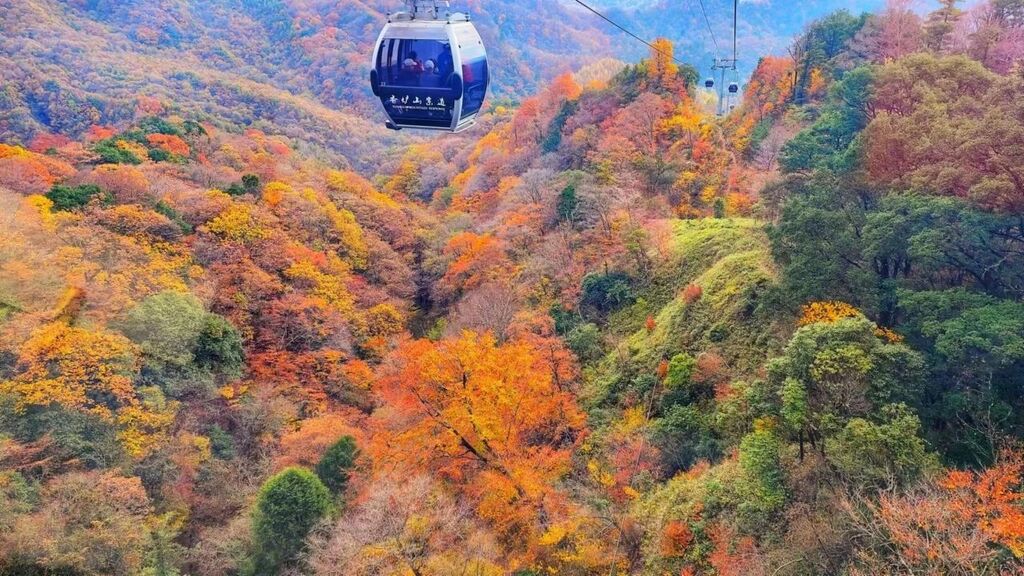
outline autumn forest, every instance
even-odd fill
[[[608,49],[632,41],[567,3],[470,0],[494,76],[476,127],[454,134],[388,130],[366,79],[366,61],[389,4],[362,0],[0,0],[0,576],[527,576],[1024,575],[1024,0],[899,0],[814,15],[779,49],[747,54],[738,94],[706,88],[707,64],[663,22],[648,25],[653,47]],[[781,3],[756,2],[763,18]]]

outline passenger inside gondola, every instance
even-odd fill
[[[392,85],[412,87],[439,88],[445,87],[454,68],[452,51],[449,44],[436,41],[422,40],[400,40],[395,56],[402,55],[391,61],[396,65],[389,66],[388,52],[383,53],[384,69],[390,71],[384,75],[385,82]]]
[[[414,78],[423,71],[423,66],[419,59],[416,51],[409,52],[407,58],[402,63],[402,68],[403,76],[409,79]]]
[[[454,70],[454,65],[451,47],[449,44],[444,44],[437,61],[437,74],[445,81]]]
[[[432,59],[427,59],[423,65],[423,73],[420,78],[420,86],[425,87],[439,87],[443,85],[443,78],[438,74],[436,62]]]

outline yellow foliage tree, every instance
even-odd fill
[[[14,395],[16,399],[16,410],[24,411],[31,407],[59,406],[64,409],[91,414],[118,427],[120,440],[129,454],[136,457],[145,456],[166,432],[173,419],[174,406],[166,404],[158,390],[152,388],[145,398],[138,394],[131,383],[138,370],[135,346],[126,338],[113,333],[75,328],[58,322],[46,325],[39,329],[21,346],[17,364],[18,371],[14,378],[0,383],[0,392]]]
[[[799,327],[815,323],[832,323],[841,319],[861,316],[861,312],[856,308],[849,304],[839,301],[817,301],[806,304],[802,309],[802,315],[798,322]]]
[[[4,144],[0,143],[0,159],[5,158],[19,156],[29,156],[31,153],[21,146]]]
[[[326,176],[327,187],[331,191],[346,194],[350,194],[382,206],[396,209],[402,206],[392,198],[378,191],[371,183],[361,176],[353,172],[343,171],[329,171]]]
[[[672,42],[665,38],[657,38],[652,42],[651,55],[649,62],[649,75],[654,82],[659,86],[666,88],[673,86],[677,77],[678,71],[678,67],[674,61],[674,48]]]
[[[25,198],[25,207],[35,212],[38,216],[43,225],[50,229],[52,229],[56,221],[56,217],[52,211],[53,206],[53,202],[44,196],[38,195],[32,195]]]
[[[692,148],[699,139],[708,137],[711,132],[711,124],[706,122],[706,117],[688,100],[676,107],[672,115],[660,122],[659,130],[671,138],[682,141],[688,146]]]
[[[259,222],[252,206],[241,203],[234,203],[207,224],[207,230],[227,240],[245,243],[268,238],[271,232]]]
[[[358,223],[353,213],[346,209],[336,207],[331,201],[325,199],[321,206],[331,220],[341,239],[347,261],[354,269],[361,270],[365,269],[368,263],[368,250],[362,228]]]
[[[801,318],[797,321],[799,326],[803,326],[815,323],[833,323],[846,318],[864,316],[857,308],[847,303],[839,301],[817,301],[803,305]],[[891,342],[902,342],[903,337],[890,329],[880,326],[876,326],[875,335]]]
[[[346,265],[336,256],[330,259],[329,271],[324,271],[308,260],[294,263],[285,270],[285,275],[308,289],[313,297],[321,299],[336,310],[344,314],[349,314],[354,308],[354,299],[346,285],[348,270]]]

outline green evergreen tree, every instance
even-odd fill
[[[931,51],[940,52],[944,50],[948,44],[949,38],[956,24],[963,12],[956,6],[961,0],[940,0],[940,8],[930,13],[927,18],[924,29],[925,44]]]
[[[260,184],[260,180],[258,176],[254,174],[246,174],[241,177],[241,182],[245,190],[250,193],[255,193],[259,191]]]
[[[350,436],[344,436],[330,446],[315,467],[316,474],[328,489],[335,495],[343,494],[348,485],[352,470],[360,453],[354,439]]]
[[[781,443],[769,422],[759,420],[755,425],[755,430],[744,437],[740,444],[739,453],[739,463],[742,474],[742,480],[739,485],[740,500],[739,509],[741,517],[751,527],[763,526],[777,512],[782,508],[786,500],[785,476],[781,462]]]
[[[174,540],[179,534],[183,519],[178,515],[172,512],[155,518],[154,524],[149,531],[150,540],[146,556],[146,565],[141,576],[177,576],[181,574],[179,568],[186,549]]]
[[[320,520],[332,512],[332,501],[330,493],[318,477],[306,468],[290,467],[269,478],[260,489],[253,511],[253,535],[256,549],[251,570],[254,575],[270,575],[280,573],[282,569],[294,563],[299,554],[303,551],[308,533]]]
[[[109,204],[112,200],[112,195],[104,193],[98,186],[88,184],[73,186],[62,185],[58,184],[53,186],[50,191],[45,196],[53,202],[53,209],[61,211],[71,211],[85,206],[95,197],[100,196],[104,204]]]
[[[781,403],[779,410],[785,432],[800,443],[801,458],[804,453],[804,442],[808,441],[825,455],[825,443],[843,428],[850,419],[864,416],[890,403],[912,399],[924,372],[923,358],[902,343],[891,342],[877,335],[875,324],[861,315],[828,323],[813,323],[799,329],[791,339],[781,356],[771,360],[767,367],[769,381]]]
[[[196,364],[224,377],[235,378],[241,376],[245,358],[242,339],[238,331],[231,323],[221,316],[212,313],[207,314],[198,336],[195,349],[195,360]]]
[[[559,196],[556,210],[560,221],[563,221],[571,224],[575,222],[579,202],[576,191],[576,183],[573,182],[564,187]]]
[[[927,450],[924,440],[920,436],[921,423],[917,415],[904,404],[884,406],[880,412],[880,422],[862,418],[852,419],[837,436],[827,458],[845,479],[856,485],[883,488],[894,482],[905,486],[920,477],[924,472],[937,470],[939,466],[937,457]]]
[[[718,197],[714,199],[713,208],[713,216],[718,219],[725,218],[726,214],[726,208],[725,201],[722,197]]]

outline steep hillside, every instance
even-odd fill
[[[962,11],[951,1],[920,15],[895,2],[878,14],[833,13],[809,25],[786,56],[763,56],[734,112],[719,118],[696,69],[675,63],[668,39],[632,65],[606,58],[554,77],[532,96],[495,104],[474,131],[423,140],[387,140],[323,106],[272,61],[302,62],[320,44],[294,45],[308,22],[373,13],[366,5],[320,6],[300,18],[294,4],[147,3],[17,4],[30,41],[3,45],[48,57],[18,65],[5,120],[50,127],[26,143],[8,132],[0,138],[0,574],[111,576],[402,576],[1016,574],[1024,567],[1024,196],[1019,167],[1024,165],[1024,6],[1017,0],[992,0]],[[213,24],[192,25],[200,7],[219,15]],[[232,89],[248,81],[262,108]],[[65,44],[41,36],[51,28],[69,35]],[[237,45],[238,72],[221,61]],[[217,37],[223,51],[199,54]]]
[[[781,341],[780,327],[773,326],[778,320],[776,311],[767,309],[763,302],[775,284],[776,278],[767,238],[759,224],[752,219],[679,220],[670,222],[668,250],[659,261],[657,275],[663,279],[653,289],[640,292],[643,306],[614,314],[609,319],[609,327],[636,326],[641,313],[644,324],[619,342],[598,369],[588,400],[598,405],[606,404],[629,386],[628,379],[637,373],[656,370],[662,360],[683,352],[694,355],[713,353],[739,377],[755,375],[770,351],[777,351]]]

